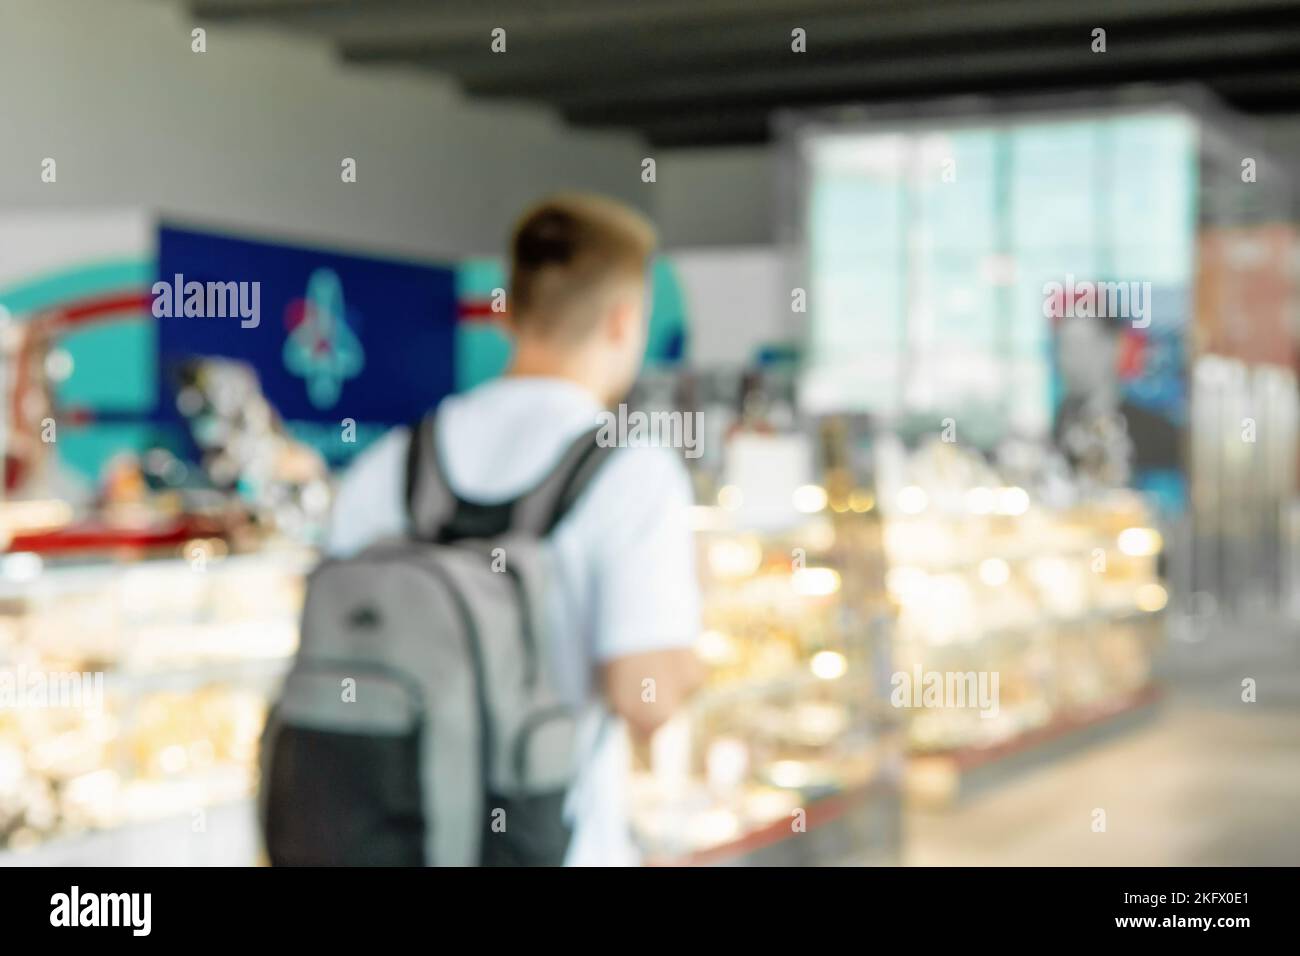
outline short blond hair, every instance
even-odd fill
[[[527,211],[516,224],[511,237],[510,312],[517,325],[570,341],[588,336],[598,317],[598,295],[622,279],[644,281],[656,243],[655,229],[642,214],[618,202],[596,195],[572,193],[550,196]]]

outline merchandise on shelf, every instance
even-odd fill
[[[257,748],[269,692],[295,648],[302,575],[309,559],[300,552],[227,557],[207,542],[191,559],[88,566],[31,566],[19,581],[8,575],[0,586],[0,693],[8,696],[0,710],[0,849],[21,852],[57,838],[197,813],[250,796],[255,782]]]
[[[872,530],[866,520],[814,518],[787,532],[746,533],[716,528],[727,523],[722,509],[706,508],[698,513],[714,529],[700,529],[697,539],[704,590],[704,629],[697,648],[709,671],[707,685],[684,714],[656,736],[646,767],[634,774],[634,825],[651,861],[740,860],[812,825],[845,825],[851,838],[837,850],[859,862],[889,860],[896,851],[898,740],[880,690],[884,645],[877,615],[882,606],[870,549],[861,546]],[[843,811],[855,821],[854,827],[837,819]]]
[[[985,675],[998,686],[985,707],[945,699],[909,710],[909,746],[915,753],[950,752],[1005,743],[1028,732],[1128,705],[1149,686],[1152,651],[1162,632],[1161,612],[1169,599],[1157,566],[1164,542],[1143,499],[1123,489],[1090,498],[1075,496],[1054,507],[1041,501],[1050,493],[1007,484],[975,454],[938,442],[914,453],[881,489],[886,590],[896,611],[895,666],[914,683],[931,675]]]

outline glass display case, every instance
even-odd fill
[[[0,666],[7,706],[0,706],[0,853],[17,861],[40,862],[46,849],[69,862],[95,862],[94,835],[177,820],[185,833],[203,831],[208,813],[248,799],[255,784],[257,746],[269,697],[295,649],[303,577],[311,559],[307,551],[271,551],[255,555],[227,556],[219,541],[191,541],[182,559],[72,566],[44,565],[35,554],[5,555],[0,583]],[[158,843],[140,862],[185,862]],[[118,838],[114,858],[123,859]]]
[[[785,532],[748,533],[734,529],[724,508],[701,508],[697,535],[704,594],[704,628],[698,649],[709,670],[707,684],[686,712],[658,734],[633,782],[635,828],[651,863],[884,863],[897,861],[901,739],[895,716],[881,692],[888,667],[888,634],[881,595],[874,524],[859,515],[817,516]]]
[[[957,794],[963,773],[1143,708],[1154,700],[1152,658],[1162,640],[1168,595],[1159,566],[1165,543],[1142,496],[1125,489],[1081,496],[1042,480],[1021,488],[967,449],[936,443],[903,456],[880,486],[886,590],[897,613],[894,646],[896,704],[908,709],[909,789],[920,798],[943,802]],[[939,691],[918,705],[916,687],[939,680],[964,692],[988,694],[988,700],[950,699]]]

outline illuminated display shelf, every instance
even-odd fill
[[[11,673],[42,676],[50,686],[80,678],[80,697],[0,710],[0,851],[11,862],[102,862],[124,856],[141,861],[252,863],[256,837],[250,812],[258,742],[267,705],[295,650],[302,579],[313,557],[298,549],[209,559],[200,566],[182,559],[25,568],[27,580],[0,585],[0,661]],[[165,845],[156,842],[164,831],[175,838]]]
[[[1035,505],[1013,520],[955,513],[885,517],[886,589],[897,609],[893,658],[899,674],[972,676],[993,686],[990,700],[973,707],[940,697],[940,705],[909,708],[907,797],[915,802],[942,806],[1008,772],[1051,758],[1148,709],[1159,696],[1152,677],[1153,657],[1162,643],[1168,594],[1157,570],[1163,543],[1139,497],[1123,493],[1062,511]],[[928,526],[924,537],[913,527],[922,521]],[[967,550],[986,557],[968,559]]]
[[[812,519],[787,533],[730,531],[726,514],[713,512],[697,538],[703,589],[704,630],[698,649],[710,672],[706,685],[686,711],[655,738],[644,767],[633,774],[633,822],[650,865],[755,865],[841,862],[886,864],[899,862],[902,737],[898,716],[880,694],[889,652],[877,577],[864,563],[870,551],[856,546],[870,524]]]
[[[1140,498],[1124,495],[1057,511],[1032,503],[1017,517],[930,512],[914,515],[816,513],[787,532],[759,534],[727,529],[724,509],[711,509],[699,542],[705,590],[705,629],[700,648],[713,676],[699,703],[689,747],[689,771],[679,769],[679,780],[695,780],[699,807],[710,807],[710,747],[719,740],[743,743],[752,786],[771,785],[755,765],[758,714],[770,700],[823,700],[840,709],[862,706],[861,726],[876,726],[879,747],[891,723],[909,757],[897,785],[916,801],[940,806],[1004,772],[1060,752],[1066,742],[1080,743],[1146,709],[1159,697],[1151,676],[1153,656],[1162,642],[1167,594],[1156,569],[1162,543]],[[892,701],[898,674],[997,674],[997,712],[984,716],[973,706],[920,706]],[[740,847],[758,822],[730,809],[713,820],[719,842]],[[822,593],[797,594],[802,576],[811,582],[835,582]],[[821,755],[813,748],[804,758],[834,766],[834,747]],[[805,554],[804,566],[791,567],[791,552]],[[680,855],[722,851],[685,847]],[[927,535],[912,533],[923,522]]]

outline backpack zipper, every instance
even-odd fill
[[[525,659],[525,682],[529,690],[535,690],[538,676],[538,653],[536,636],[534,630],[530,595],[518,569],[507,565],[505,571],[514,584],[521,616],[521,638]]]
[[[494,752],[495,730],[486,696],[485,669],[481,644],[476,623],[464,598],[451,575],[437,565],[412,561],[400,562],[403,566],[415,568],[438,581],[449,593],[464,627],[470,655],[475,687],[475,694],[482,732],[480,742],[481,785],[483,794],[490,793],[491,757]]]

